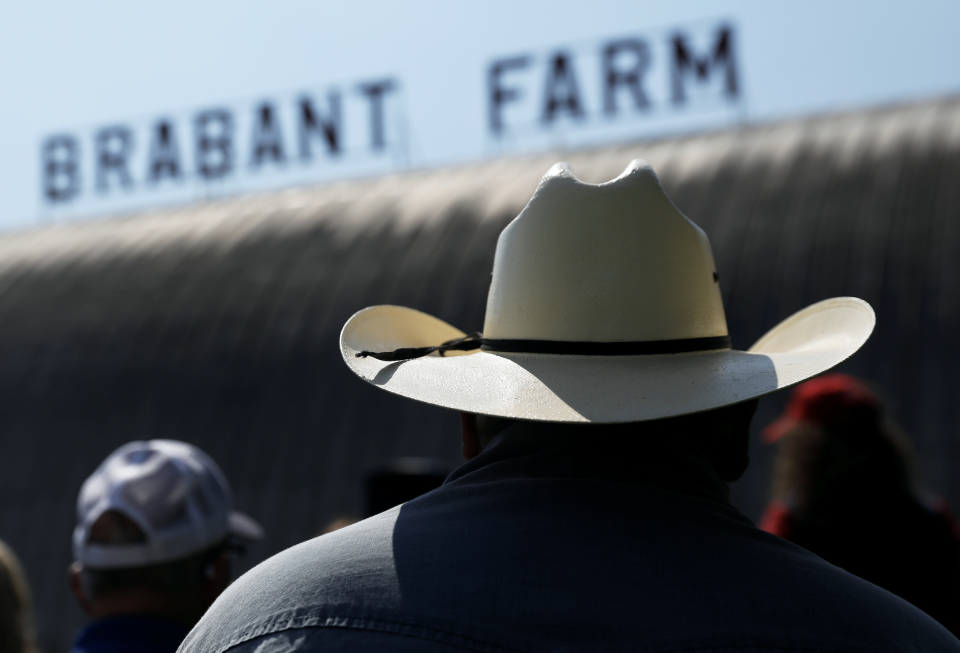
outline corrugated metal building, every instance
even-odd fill
[[[339,328],[355,310],[378,303],[397,303],[425,310],[467,330],[480,330],[496,235],[522,209],[543,173],[557,160],[568,160],[580,178],[596,183],[616,177],[632,157],[651,161],[675,203],[712,237],[734,345],[744,349],[776,322],[811,302],[835,295],[857,295],[872,303],[879,317],[874,339],[843,368],[877,383],[916,442],[930,486],[960,506],[960,485],[952,471],[960,460],[957,442],[960,346],[960,98],[948,99],[602,148],[489,161],[468,166],[230,199],[118,219],[50,227],[0,237],[0,535],[22,556],[34,588],[44,650],[62,651],[82,619],[66,584],[75,497],[82,481],[111,450],[130,439],[160,437],[193,441],[218,460],[235,487],[239,506],[263,522],[269,538],[250,552],[248,564],[317,533],[331,518],[360,511],[362,475],[380,460],[399,455],[430,455],[455,463],[460,452],[456,415],[381,393],[352,377],[339,358]],[[755,442],[753,467],[735,489],[735,503],[756,518],[765,500],[772,452]],[[782,405],[783,396],[764,400],[756,424],[765,424]]]

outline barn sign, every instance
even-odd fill
[[[381,156],[388,151],[387,128],[388,110],[399,90],[398,80],[388,77],[341,87],[332,86],[319,93],[305,91],[286,98],[262,99],[241,107],[226,104],[178,114],[164,114],[148,120],[109,123],[90,130],[87,139],[76,133],[60,133],[46,138],[41,147],[43,196],[51,203],[71,202],[86,192],[105,194],[131,191],[137,188],[155,189],[166,184],[178,184],[189,178],[212,182],[258,173],[268,168],[282,168],[293,161],[306,165],[336,165],[338,160],[355,158],[359,155]],[[345,114],[360,119],[360,129],[347,130],[344,123]]]
[[[43,137],[40,144],[40,192],[44,206],[66,208],[119,198],[143,205],[180,193],[180,198],[195,199],[183,190],[201,188],[209,195],[246,191],[271,183],[276,186],[388,172],[410,166],[408,129],[422,133],[441,122],[430,117],[407,116],[404,86],[399,75],[381,75],[365,79],[196,108],[66,130]],[[429,104],[457,128],[456,134],[483,132],[488,147],[496,153],[588,145],[650,134],[651,128],[670,129],[671,121],[697,112],[728,111],[740,103],[742,88],[738,67],[736,33],[731,21],[710,21],[643,34],[633,34],[492,56],[474,78],[484,105],[469,113],[456,109],[463,98],[446,95],[438,82],[436,101]],[[456,152],[456,158],[469,160],[485,152]],[[468,115],[482,124],[455,124]],[[429,154],[415,165],[433,165]]]
[[[735,53],[735,32],[731,24],[722,22],[705,29],[671,29],[658,36],[630,35],[496,58],[487,69],[487,127],[492,139],[525,142],[547,139],[545,143],[556,143],[556,133],[564,132],[580,143],[603,125],[615,125],[625,120],[651,122],[669,113],[676,115],[713,108],[727,109],[740,101],[741,89]]]

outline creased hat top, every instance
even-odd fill
[[[598,342],[667,340],[728,335],[715,264],[707,235],[679,211],[668,198],[651,166],[640,159],[632,161],[622,175],[604,184],[588,184],[577,179],[566,164],[557,164],[546,174],[526,208],[503,231],[498,241],[483,333],[484,337]]]

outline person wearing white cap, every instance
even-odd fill
[[[217,601],[183,643],[181,653],[245,653],[327,651],[622,651],[675,652],[960,651],[960,642],[929,617],[903,601],[756,527],[729,503],[727,483],[738,479],[748,465],[748,429],[758,398],[826,371],[859,350],[874,329],[874,312],[859,298],[833,298],[814,304],[777,325],[747,351],[732,350],[713,257],[707,235],[671,204],[651,166],[637,159],[613,182],[584,184],[562,163],[548,171],[524,211],[499,235],[483,333],[469,334],[410,307],[378,306],[359,311],[344,325],[340,342],[343,359],[356,375],[384,391],[461,412],[464,463],[439,489],[364,521],[289,549],[246,573]]]
[[[194,445],[169,439],[129,442],[111,454],[82,485],[77,504],[78,522],[73,535],[74,562],[71,567],[71,585],[76,598],[93,621],[77,635],[71,653],[174,653],[188,631],[230,582],[229,550],[240,542],[261,539],[262,531],[253,519],[232,509],[232,491],[216,463]]]

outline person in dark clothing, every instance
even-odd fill
[[[186,443],[167,440],[128,443],[110,455],[83,485],[78,501],[78,524],[74,533],[74,560],[70,572],[73,593],[92,622],[78,633],[70,653],[174,653],[189,630],[230,582],[229,552],[234,545],[232,538],[251,540],[261,538],[260,528],[251,518],[231,510],[232,498],[229,486],[215,463],[197,448]]]
[[[527,206],[498,238],[483,333],[468,333],[415,309],[383,304],[354,313],[341,331],[340,352],[353,373],[381,390],[460,412],[463,463],[437,489],[353,525],[290,548],[252,569],[224,592],[185,640],[179,653],[454,652],[601,651],[663,653],[959,652],[960,641],[918,608],[758,528],[730,504],[727,484],[739,478],[748,465],[749,426],[759,397],[820,374],[853,354],[871,334],[876,318],[866,301],[845,297],[824,300],[787,318],[745,352],[731,347],[713,255],[706,235],[670,202],[650,165],[635,159],[617,179],[601,184],[583,183],[562,163],[548,171]]]
[[[368,474],[365,481],[366,507],[366,518],[378,514],[393,507],[414,499],[440,487],[452,469],[438,460],[421,457],[400,457],[384,462]]]
[[[773,497],[760,523],[761,528],[801,546],[832,563],[907,600],[940,622],[955,634],[960,634],[960,540],[955,520],[945,500],[917,491],[909,443],[884,414],[880,400],[863,382],[845,374],[827,374],[796,387],[784,415],[763,431],[766,442],[779,442]]]
[[[432,458],[407,456],[387,460],[368,473],[364,483],[366,512],[363,517],[369,517],[416,498],[440,487],[452,469],[440,461]],[[354,524],[359,520],[349,515],[341,515],[328,523],[318,535],[328,534]]]

